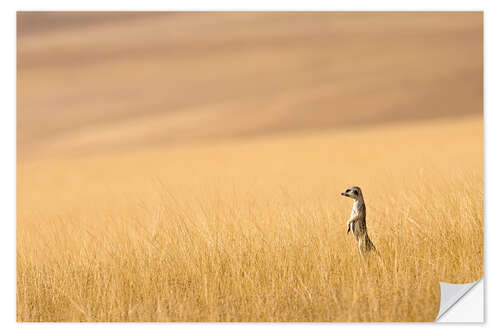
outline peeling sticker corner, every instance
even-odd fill
[[[436,318],[436,322],[437,321],[466,294],[477,284],[483,279],[481,279],[474,282],[465,284],[452,284],[448,283],[440,282],[440,290],[441,294],[440,303],[440,307],[439,312]]]

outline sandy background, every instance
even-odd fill
[[[288,132],[325,130],[379,122],[482,114],[482,44],[482,13],[35,13],[18,13],[18,145],[20,158],[117,150],[136,150],[152,145],[169,145],[192,142],[204,142]]]

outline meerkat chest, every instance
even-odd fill
[[[365,216],[365,208],[364,203],[359,201],[355,201],[351,214],[351,220],[362,218],[366,217]]]

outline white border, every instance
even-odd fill
[[[52,332],[72,330],[77,331],[86,331],[90,328],[111,331],[133,331],[140,329],[163,331],[171,329],[221,331],[244,331],[285,329],[289,331],[302,331],[306,329],[315,329],[327,331],[341,327],[357,330],[367,330],[366,324],[351,323],[339,324],[143,324],[60,324],[16,324],[15,319],[15,162],[15,121],[16,37],[15,28],[16,10],[216,10],[339,10],[346,11],[355,10],[372,11],[395,10],[411,11],[416,10],[484,10],[485,28],[485,166],[485,243],[487,248],[485,252],[486,292],[486,325],[430,324],[417,325],[399,324],[369,324],[372,331],[399,331],[404,327],[405,331],[440,330],[447,328],[455,331],[468,331],[484,327],[498,327],[500,321],[495,311],[499,294],[497,284],[488,281],[499,281],[498,277],[499,269],[491,253],[498,253],[500,243],[494,237],[499,234],[500,213],[498,209],[494,209],[495,199],[500,197],[500,183],[499,179],[500,161],[498,146],[500,142],[500,110],[498,98],[499,80],[499,44],[500,18],[497,1],[405,1],[313,1],[264,1],[258,0],[243,2],[212,0],[208,2],[196,1],[159,2],[146,0],[130,1],[126,0],[111,2],[89,0],[84,2],[50,1],[2,1],[0,15],[2,50],[2,84],[2,108],[0,114],[1,151],[3,158],[1,165],[1,215],[4,230],[1,234],[3,272],[0,285],[2,289],[1,305],[2,327],[5,331],[18,330],[48,331]]]
[[[139,2],[127,0],[121,1],[97,1],[93,0],[76,2],[50,1],[23,0],[18,2],[15,10],[128,10],[132,11],[165,10],[187,10],[202,11],[209,10],[214,11],[218,10],[227,11],[239,10],[266,11],[313,11],[317,10],[358,11],[374,11],[401,10],[405,11],[424,10],[449,10],[462,11],[481,10],[488,6],[489,1],[478,1],[452,0],[438,1],[423,0],[414,3],[382,0],[375,3],[369,0],[341,1],[330,1],[312,0],[304,1],[268,0],[240,1],[240,2],[224,0],[198,1],[166,1],[162,3],[158,1],[144,0]]]

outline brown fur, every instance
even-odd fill
[[[362,194],[361,189],[356,186],[347,189],[346,191],[342,192],[342,195],[347,196],[351,198],[355,201],[353,207],[350,219],[348,221],[348,228],[347,233],[352,232],[358,243],[358,245],[361,255],[363,256],[372,251],[377,252],[375,247],[368,235],[367,231],[366,222],[366,208]]]

